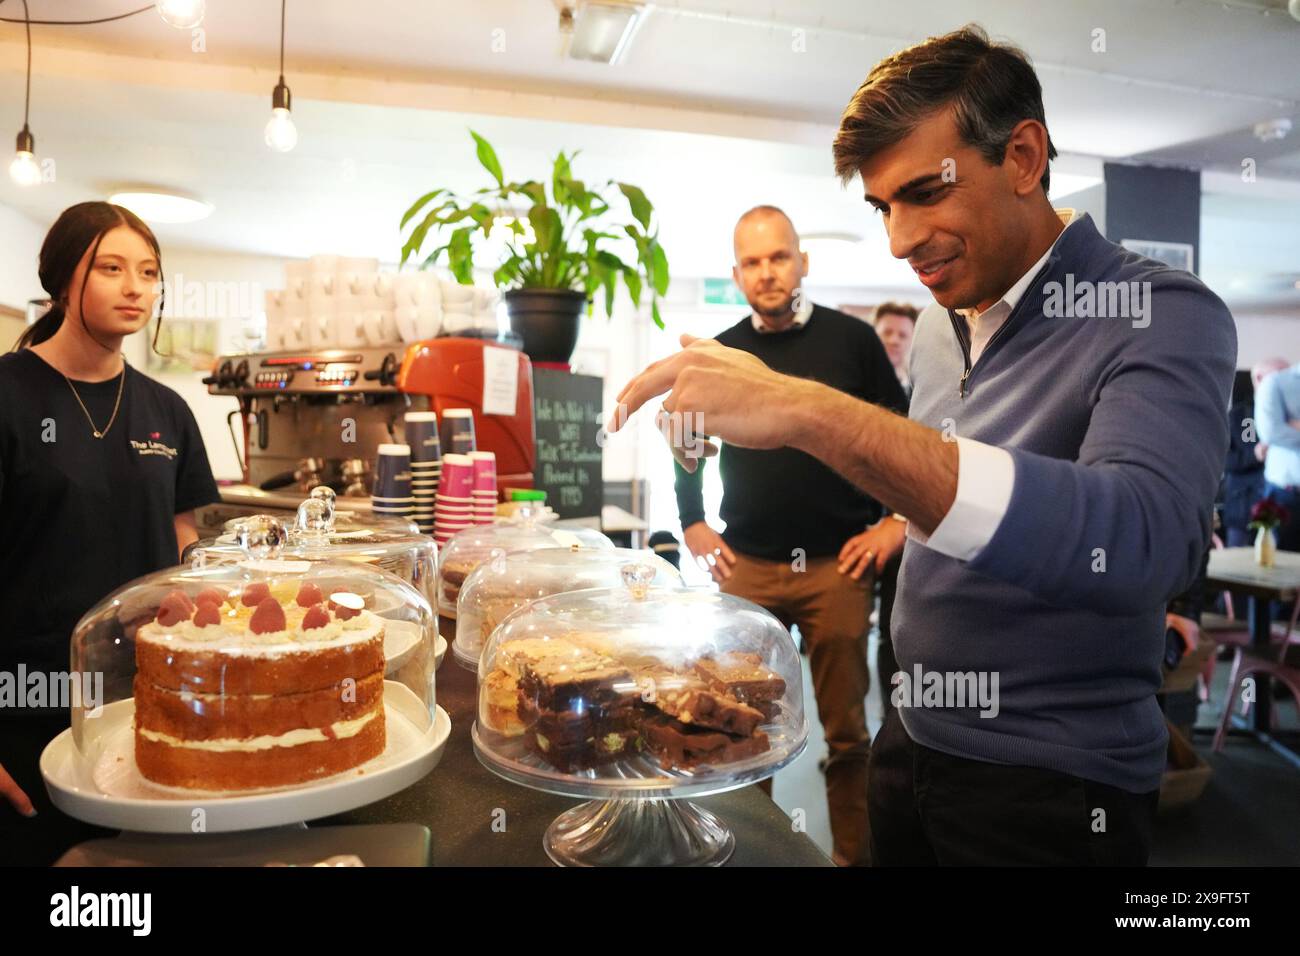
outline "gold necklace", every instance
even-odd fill
[[[108,422],[102,431],[97,428],[94,421],[72,382],[66,375],[61,372],[92,428],[94,439],[102,439],[112,427],[117,416],[124,387],[127,364],[123,355],[123,367],[120,377],[119,389],[112,414]]]

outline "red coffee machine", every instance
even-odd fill
[[[445,410],[451,408],[470,408],[473,413],[477,449],[495,452],[499,488],[533,488],[536,450],[532,367],[529,358],[521,351],[504,347],[490,340],[454,337],[441,337],[412,344],[405,353],[394,383],[400,391],[428,396],[430,409],[441,418]],[[514,415],[485,414],[482,409],[484,394],[484,348],[492,348],[510,352],[515,358],[518,377]]]

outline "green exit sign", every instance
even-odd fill
[[[731,278],[704,278],[703,304],[748,306],[748,302],[734,283]]]

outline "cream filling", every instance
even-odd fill
[[[292,747],[330,739],[320,728],[302,728],[278,735],[266,735],[248,738],[221,738],[209,740],[184,740],[149,729],[137,728],[139,735],[150,741],[184,749],[220,752],[252,752],[265,751],[277,747]],[[334,723],[330,728],[335,739],[346,739],[355,736],[379,713],[374,710],[356,719]]]
[[[141,627],[137,635],[138,639],[181,650],[198,651],[217,651],[228,655],[251,656],[277,656],[288,653],[322,650],[363,643],[374,638],[383,628],[382,620],[369,611],[362,611],[356,616],[345,621],[334,618],[324,627],[304,631],[299,628],[306,609],[289,610],[286,630],[259,634],[247,630],[246,621],[231,612],[224,612],[222,624],[198,628],[189,619],[165,629],[155,621]]]

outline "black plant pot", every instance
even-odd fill
[[[576,346],[579,334],[581,317],[587,301],[584,293],[565,289],[525,288],[507,291],[504,295],[512,331],[522,338],[524,352],[535,362],[568,363]]]

